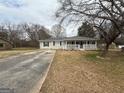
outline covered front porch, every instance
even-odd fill
[[[64,49],[71,50],[96,50],[97,48],[97,41],[93,40],[92,41],[90,40],[91,41],[85,40],[86,41],[76,40],[70,40],[72,41],[68,40],[70,41],[64,41],[64,46],[65,44]]]

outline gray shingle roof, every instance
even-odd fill
[[[38,40],[41,41],[65,41],[78,40],[98,40],[94,38],[85,37],[81,37],[75,36],[74,37],[70,37],[60,38],[51,38],[43,40]]]
[[[63,39],[66,40],[96,40],[98,39],[86,37],[81,37],[75,36],[73,37],[68,37]]]

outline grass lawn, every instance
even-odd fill
[[[99,53],[97,52],[99,51],[62,51],[58,50],[56,54],[49,72],[47,77],[41,89],[41,92],[39,93],[124,93],[124,54],[121,53],[117,51],[112,51],[108,54],[106,58],[102,59],[102,58],[97,57]]]
[[[0,53],[0,58],[3,58],[15,55],[23,53],[30,52],[36,50],[36,48],[15,48],[11,50],[1,50]]]

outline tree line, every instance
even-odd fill
[[[6,40],[11,43],[13,47],[38,47],[39,45],[39,40],[41,39],[45,39],[51,37],[49,34],[49,29],[45,28],[45,27],[38,24],[30,24],[26,23],[22,24],[15,24],[8,23],[4,24],[1,24],[0,27],[0,38]]]
[[[9,23],[0,24],[0,39],[6,40],[7,41],[11,43],[11,44],[14,48],[19,47],[39,47],[39,40],[41,40],[51,38],[56,38],[65,37],[65,30],[61,25],[57,24],[53,25],[52,29],[50,30],[47,28],[39,24],[26,23],[18,24],[14,24],[7,22]]]

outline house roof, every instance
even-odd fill
[[[52,38],[51,36],[51,38],[40,40],[38,41],[63,41],[63,38]]]
[[[98,40],[94,38],[85,37],[81,37],[75,36],[74,37],[70,37],[58,38],[51,38],[43,40],[38,40],[41,41],[67,41],[78,40],[76,41],[81,40]]]
[[[73,37],[68,37],[63,39],[66,40],[96,40],[98,39],[86,37],[81,37],[75,36]]]

